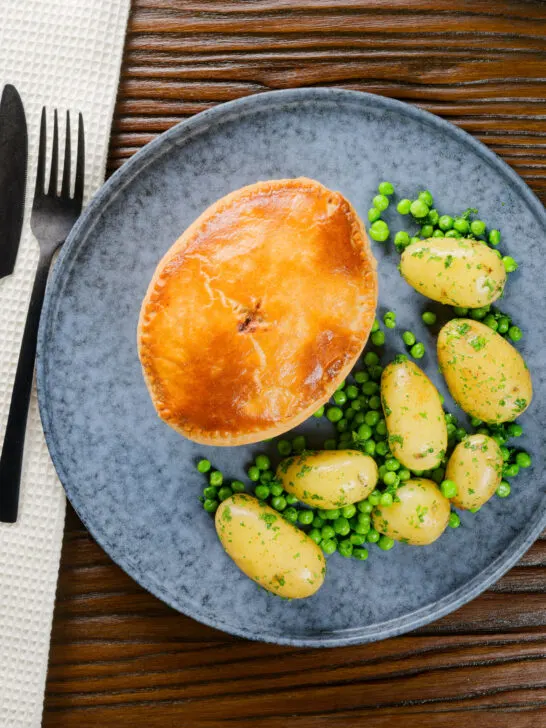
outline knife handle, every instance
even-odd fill
[[[17,520],[23,455],[28,412],[33,380],[39,323],[52,256],[40,255],[29,306],[15,378],[7,424],[0,462],[0,522],[13,523]]]

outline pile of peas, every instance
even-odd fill
[[[379,481],[376,488],[365,500],[337,509],[325,510],[309,507],[287,492],[276,478],[270,458],[260,453],[247,471],[255,496],[275,509],[288,521],[300,527],[329,555],[336,551],[343,557],[365,561],[368,557],[368,544],[376,544],[383,552],[392,549],[396,542],[372,528],[371,513],[376,505],[388,506],[397,500],[396,489],[413,476],[430,478],[437,483],[446,499],[456,496],[456,483],[445,479],[445,467],[453,448],[469,434],[453,414],[445,413],[448,441],[447,451],[439,467],[429,471],[408,470],[390,452],[386,423],[383,417],[379,383],[383,369],[377,351],[367,350],[360,365],[335,391],[329,403],[313,413],[315,417],[326,417],[336,432],[322,444],[324,450],[357,449],[374,458],[378,466]],[[458,216],[440,215],[435,208],[432,194],[425,189],[415,200],[401,199],[396,210],[403,215],[410,215],[420,228],[417,236],[401,230],[395,234],[394,243],[399,252],[413,242],[432,237],[446,237],[479,239],[493,247],[510,274],[519,266],[511,256],[502,256],[497,249],[502,236],[496,228],[488,231],[484,221],[470,218],[478,212],[472,208]],[[499,498],[510,496],[511,486],[507,479],[517,476],[520,470],[532,466],[531,456],[523,450],[507,446],[508,439],[522,436],[522,426],[514,422],[492,426],[471,417],[470,424],[475,432],[490,436],[499,444],[503,457],[503,479],[495,493]],[[225,484],[223,474],[213,468],[209,460],[203,459],[197,463],[197,470],[209,478],[200,500],[205,511],[214,514],[221,502],[235,493],[246,491],[246,485],[237,479]],[[498,333],[516,342],[522,338],[521,329],[513,324],[510,317],[494,307],[487,306],[477,309],[450,307],[455,316],[466,316],[481,321]],[[381,182],[368,214],[371,239],[383,243],[389,238],[390,230],[380,214],[389,207],[394,188],[390,182]],[[276,444],[280,459],[304,452],[308,446],[303,434],[290,439],[282,438]],[[425,347],[411,331],[403,331],[402,337],[407,353],[417,360],[425,355]],[[370,339],[372,346],[383,347],[386,336],[377,318],[372,325]],[[386,329],[396,328],[396,313],[388,310],[382,318]],[[421,317],[426,326],[435,326],[437,319],[435,312],[425,311]],[[461,523],[459,515],[453,510],[448,521],[451,528],[458,528]]]

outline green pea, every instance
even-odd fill
[[[351,384],[346,387],[345,392],[347,398],[351,400],[355,399],[358,397],[359,393],[359,389],[355,385]]]
[[[305,451],[306,446],[306,438],[302,435],[297,435],[292,441],[292,448],[296,453]]]
[[[384,323],[386,327],[390,329],[394,329],[396,326],[396,322],[394,318],[385,318]]]
[[[388,225],[382,220],[378,220],[373,222],[369,230],[370,236],[373,240],[378,242],[382,242],[386,241],[390,233]]]
[[[329,555],[335,552],[337,547],[336,543],[334,540],[330,539],[328,540],[323,540],[321,544],[322,550],[323,550],[325,554]]]
[[[312,524],[314,528],[320,529],[324,526],[326,522],[320,515],[316,514],[315,514],[313,519]]]
[[[483,323],[493,330],[497,331],[499,325],[497,320],[492,314],[488,314],[483,320]]]
[[[473,234],[477,236],[480,236],[484,234],[486,228],[486,224],[480,220],[473,220],[470,225],[470,229]]]
[[[206,499],[203,504],[203,506],[204,510],[210,513],[214,513],[217,509],[220,503],[216,500],[208,499]]]
[[[399,482],[399,479],[396,473],[391,471],[386,471],[382,478],[385,485],[389,487],[397,486]],[[383,505],[391,505],[389,504],[383,503],[380,501]]]
[[[523,334],[520,328],[516,326],[511,326],[508,331],[508,335],[509,337],[512,341],[516,342],[520,341],[523,335]]]
[[[376,445],[376,452],[379,456],[383,456],[382,457],[386,455],[388,451],[388,447],[386,443],[387,442],[381,441],[383,442],[377,442]]]
[[[518,267],[518,264],[513,257],[509,256],[504,256],[502,259],[503,265],[504,263],[505,270],[509,273],[516,271]]]
[[[284,490],[282,486],[278,483],[273,483],[269,486],[272,497],[273,496],[280,496],[284,494]]]
[[[489,233],[488,240],[489,240],[489,244],[495,246],[499,245],[501,239],[501,235],[500,231],[496,229],[492,229]]]
[[[460,217],[456,217],[453,222],[453,228],[459,232],[465,234],[469,232],[470,228],[469,222],[466,218]]]
[[[306,510],[300,510],[297,514],[297,520],[303,525],[309,525],[313,523],[314,518],[314,514],[312,510],[304,509]]]
[[[351,558],[353,551],[353,546],[350,540],[347,539],[340,542],[338,549],[340,555],[346,558]]]
[[[453,306],[452,309],[456,316],[465,316],[469,313],[469,309],[465,307],[461,307]]]
[[[426,217],[429,212],[429,207],[426,202],[420,199],[417,199],[411,203],[410,207],[410,211],[413,217],[420,219]]]
[[[387,472],[387,470],[384,464],[383,464],[379,466],[378,471],[378,476],[381,481]]]
[[[455,430],[455,434],[454,432],[456,438],[459,442],[463,440],[467,435],[467,433],[465,429],[460,427]]]
[[[260,473],[259,469],[255,466],[252,466],[248,469],[247,474],[250,480],[254,482],[258,481],[260,478]]]
[[[296,523],[298,519],[298,512],[295,508],[291,507],[286,507],[284,511],[283,512],[283,517],[288,521],[292,523]]]
[[[376,449],[376,445],[374,441],[372,440],[367,440],[364,444],[364,453],[373,457],[375,453]]]
[[[371,340],[373,344],[377,346],[381,346],[384,345],[385,341],[385,335],[383,331],[378,331],[371,334]]]
[[[323,416],[325,411],[325,407],[323,404],[318,410],[313,413],[313,416],[317,418],[319,418]]]
[[[511,487],[508,482],[503,480],[501,482],[496,490],[496,495],[499,497],[504,498],[509,496],[511,492]]]
[[[349,534],[350,530],[350,525],[348,519],[343,517],[340,517],[333,522],[333,527],[336,534],[343,536]]]
[[[365,419],[365,416],[363,412],[357,411],[357,413],[354,418],[353,424],[356,426],[360,426],[359,425],[364,423]]]
[[[439,229],[435,229],[432,236],[434,238],[444,238],[445,236],[444,232],[443,231]]]
[[[379,363],[379,357],[375,352],[371,351],[370,351],[366,353],[364,357],[364,361],[365,365],[369,367],[375,365]],[[379,323],[378,326],[379,328]]]
[[[414,334],[410,331],[405,331],[402,335],[403,340],[406,345],[411,347],[416,342],[416,338]]]
[[[364,395],[369,396],[376,394],[379,390],[379,385],[374,381],[368,381],[362,385],[361,389]]]
[[[417,242],[421,242],[421,238],[418,236],[414,236],[410,238],[410,244],[416,243]]]
[[[502,455],[503,461],[503,462],[507,462],[510,458],[511,453],[509,449],[503,446],[500,449]]]
[[[344,418],[343,418],[336,423],[336,428],[339,433],[344,433],[348,431],[349,427],[349,422]]]
[[[343,412],[340,407],[333,406],[328,408],[326,412],[326,416],[329,421],[333,423],[337,422],[343,418]]]
[[[532,460],[530,456],[527,452],[521,451],[516,456],[516,464],[521,468],[529,468],[532,464]]]
[[[382,494],[380,501],[380,505],[383,506],[387,507],[392,505],[393,503],[393,497],[391,493],[386,492]]]
[[[392,471],[394,472],[399,470],[401,466],[400,462],[395,458],[388,458],[385,462],[385,466],[388,471]]]
[[[220,501],[221,501],[225,500],[233,495],[233,492],[231,488],[227,486],[224,486],[219,489],[218,493],[218,497]]]
[[[255,494],[257,498],[261,500],[265,500],[269,497],[270,493],[269,487],[265,485],[258,485],[255,489]]]
[[[518,475],[519,471],[519,466],[517,463],[509,464],[505,463],[503,467],[503,474],[507,477],[515,477]]]
[[[422,318],[423,322],[427,325],[432,325],[436,323],[437,317],[435,313],[429,311],[425,311],[422,315]]]
[[[379,397],[380,396],[375,395],[369,398],[369,405],[370,409],[377,410],[381,409],[381,401]]]
[[[353,420],[356,414],[356,410],[352,407],[349,407],[345,410],[344,414],[344,418],[350,422]]]
[[[342,390],[334,392],[333,399],[336,405],[340,406],[344,405],[347,401],[347,397],[346,393]]]
[[[385,437],[387,434],[387,429],[386,422],[384,419],[380,419],[377,424],[375,428],[375,435],[378,437]]]
[[[359,371],[355,373],[354,378],[355,380],[358,384],[362,384],[369,380],[369,376],[368,372],[364,371]]]
[[[424,202],[427,206],[431,207],[433,204],[433,199],[432,194],[427,190],[426,190],[419,192],[418,199]]]
[[[457,496],[458,490],[457,486],[455,482],[451,480],[443,480],[440,486],[442,493],[448,500]]]
[[[397,206],[397,211],[401,214],[405,215],[409,213],[411,208],[412,201],[406,198],[400,200]]]
[[[271,499],[271,505],[275,510],[282,511],[287,507],[287,504],[285,498],[281,496],[276,496]]]
[[[380,365],[376,364],[369,367],[369,373],[372,380],[377,381],[381,378],[381,375],[383,371],[383,367]]]
[[[290,455],[292,448],[291,443],[287,440],[279,440],[277,444],[277,448],[280,455],[285,456]]]
[[[404,482],[410,479],[411,478],[411,474],[409,470],[404,468],[397,472],[399,480],[399,481]]]
[[[354,546],[359,546],[363,545],[366,541],[366,535],[364,534],[355,533],[351,533],[350,538],[351,544]]]
[[[368,531],[367,536],[367,541],[370,543],[376,543],[379,541],[380,535],[378,531],[372,528]]]
[[[381,492],[377,490],[374,490],[368,497],[368,502],[373,506],[375,506],[379,504],[381,496]]]
[[[419,359],[423,357],[425,353],[425,349],[424,345],[420,342],[419,342],[414,345],[410,348],[410,353],[414,358]]]
[[[420,237],[424,238],[428,238],[432,237],[434,230],[433,226],[429,224],[424,224],[421,228],[419,232]]]
[[[443,215],[439,217],[438,225],[441,230],[446,231],[452,228],[454,221],[452,217],[448,215]]]
[[[391,538],[385,535],[381,535],[379,539],[377,543],[378,543],[379,548],[385,551],[391,550],[395,546],[395,541]]]
[[[357,509],[360,513],[367,514],[371,513],[373,509],[373,505],[367,500],[364,500],[357,503]]]
[[[380,419],[380,413],[374,410],[366,413],[365,416],[365,423],[371,427],[375,427]]]
[[[357,519],[357,523],[362,526],[364,526],[368,531],[371,526],[371,519],[370,515],[371,511],[369,512],[362,512],[358,513]],[[372,508],[371,504],[367,504]]]
[[[201,473],[205,474],[205,473],[209,472],[212,466],[209,460],[203,459],[197,463],[197,470]]]
[[[323,512],[323,518],[324,516],[327,520],[331,520],[334,521],[340,517],[340,510],[338,509],[328,509]]]
[[[454,238],[459,239],[463,236],[458,231],[454,229],[450,229],[445,233],[445,237],[448,238]]]
[[[321,533],[318,529],[314,528],[308,533],[308,534],[311,539],[320,546],[322,539]]]
[[[367,217],[368,215],[368,220],[372,223],[380,219],[381,213],[381,212],[378,208],[374,207],[373,207],[368,210]]]
[[[326,525],[322,527],[321,532],[321,536],[323,540],[326,540],[334,538],[335,534],[333,527],[329,525]]]
[[[294,505],[298,503],[298,499],[292,494],[286,494],[285,497],[286,500],[288,505]]]
[[[439,218],[439,214],[437,210],[435,209],[431,209],[428,214],[427,217],[427,221],[430,225],[435,226],[438,224]]]
[[[231,488],[234,493],[235,492],[241,492],[245,491],[245,486],[243,482],[236,480],[231,482]]]
[[[378,194],[373,198],[372,202],[373,206],[377,208],[378,210],[382,211],[386,210],[389,206],[390,202],[387,196],[383,194]]]
[[[262,471],[268,470],[271,466],[271,462],[268,456],[263,454],[258,454],[255,459],[255,464],[258,469]]]
[[[334,439],[329,439],[324,442],[323,446],[324,450],[335,450],[337,447],[337,441]]]
[[[400,231],[395,234],[394,241],[395,245],[399,248],[403,248],[407,247],[410,243],[410,237],[408,233],[404,231]]]
[[[470,310],[469,314],[471,318],[477,320],[483,320],[490,310],[490,306],[485,306]]]
[[[457,528],[459,527],[461,522],[458,514],[454,512],[451,512],[448,522],[449,527],[453,528]]]
[[[375,318],[371,328],[371,333],[372,333],[380,329],[380,324],[378,320],[376,319]]]
[[[394,187],[391,182],[385,181],[384,181],[379,184],[378,188],[378,192],[383,195],[392,195],[394,192]]]
[[[510,423],[508,426],[508,433],[510,437],[519,437],[523,434],[523,430],[522,426],[517,423]]]
[[[364,561],[368,559],[368,551],[365,549],[359,548],[355,548],[357,549],[353,549],[353,553],[352,554],[353,558]]]
[[[505,334],[509,331],[510,325],[510,320],[508,317],[504,316],[500,318],[499,317],[497,330],[499,334]]]
[[[221,472],[219,471],[212,471],[209,477],[209,481],[210,485],[215,486],[221,486],[223,482],[223,476]]]

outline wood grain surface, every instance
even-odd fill
[[[181,616],[141,589],[108,558],[69,509],[53,629],[44,718],[44,728],[249,726],[313,728],[358,726],[420,728],[456,726],[546,726],[546,533],[505,577],[481,597],[438,622],[409,635],[370,645],[323,650],[278,647],[236,639]],[[113,171],[143,145],[180,120],[221,102],[272,89],[319,85],[356,89],[395,97],[434,112],[475,135],[508,162],[545,202],[546,198],[546,3],[527,0],[135,0],[131,13],[110,149],[109,170]]]

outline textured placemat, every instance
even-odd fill
[[[61,110],[61,140],[64,136],[64,109],[83,112],[86,135],[86,200],[103,182],[111,122],[118,84],[121,59],[130,0],[0,0],[0,93],[4,83],[14,83],[21,94],[26,111],[29,134],[29,170],[24,232],[14,275],[0,282],[0,440],[3,438],[24,322],[38,255],[38,246],[30,231],[29,222],[35,175],[41,105]],[[34,728],[40,725],[52,618],[65,513],[65,499],[48,454],[41,427],[35,394],[30,407],[24,462],[19,518],[15,525],[0,524],[0,727],[5,728]]]

